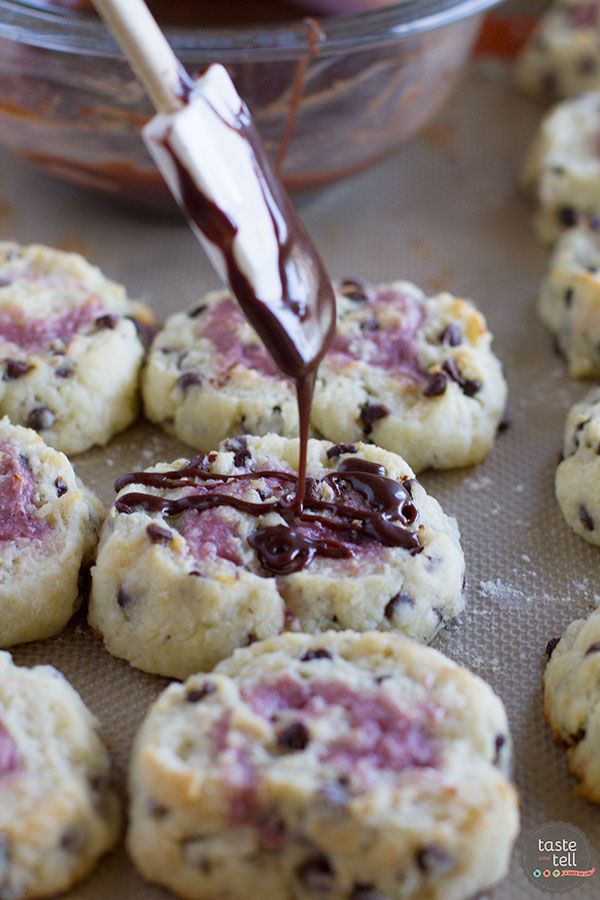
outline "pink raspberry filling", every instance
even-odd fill
[[[232,523],[225,520],[222,512],[218,508],[201,512],[193,510],[184,514],[182,533],[195,560],[199,564],[215,562],[219,559],[228,561],[236,565],[242,565],[239,549],[239,545],[232,530]]]
[[[75,334],[97,317],[102,314],[103,308],[99,300],[93,299],[82,306],[67,312],[42,318],[23,318],[16,308],[14,314],[9,313],[5,310],[0,313],[0,337],[11,343],[16,345],[29,352],[46,352],[54,341],[59,339],[68,344]]]
[[[277,726],[279,731],[278,742],[284,752],[297,752],[310,744],[311,723],[328,712],[331,707],[338,707],[349,726],[347,734],[331,741],[320,749],[319,759],[333,769],[336,777],[353,778],[354,785],[368,786],[376,772],[402,773],[409,769],[433,768],[439,764],[439,749],[431,728],[440,711],[431,704],[422,704],[405,711],[380,687],[367,694],[361,693],[340,682],[303,682],[284,674],[276,680],[241,690],[242,697],[255,714],[268,721],[282,720]],[[212,728],[211,739],[216,762],[220,760],[221,777],[228,793],[230,819],[233,825],[253,824],[260,832],[264,845],[276,849],[281,841],[281,833],[261,807],[260,790],[261,772],[253,758],[251,745],[239,734],[232,743],[229,736],[233,733],[230,712],[225,712]],[[282,737],[291,733],[301,736],[300,745]]]
[[[50,529],[49,523],[33,514],[35,507],[33,501],[36,490],[36,485],[25,456],[21,456],[16,446],[8,441],[0,441],[0,542],[19,539],[40,540]]]
[[[201,334],[212,342],[219,356],[218,365],[222,374],[237,365],[252,369],[264,375],[277,378],[282,377],[274,362],[261,344],[257,342],[246,344],[241,342],[237,335],[237,330],[246,323],[244,316],[235,302],[230,298],[226,298],[206,312],[206,323]]]
[[[188,510],[183,517],[182,533],[195,560],[200,565],[213,562],[219,559],[228,561],[236,565],[242,565],[239,540],[236,533],[235,523],[224,517],[229,514],[224,511],[232,508],[224,507],[204,510]],[[246,479],[239,481],[201,483],[190,491],[190,495],[199,496],[206,494],[231,496],[256,502],[262,502],[256,496],[252,496],[250,482]],[[271,481],[273,491],[279,493],[280,487],[278,482]],[[272,468],[282,468],[280,464]],[[243,467],[240,472],[248,472]]]
[[[417,382],[423,377],[418,364],[415,346],[416,334],[423,324],[425,316],[420,299],[405,295],[389,288],[371,293],[365,310],[372,314],[373,327],[369,329],[369,319],[365,320],[360,336],[336,335],[332,346],[326,357],[333,365],[343,366],[353,361],[362,361],[400,376]],[[376,316],[379,311],[385,313],[386,306],[392,306],[401,311],[402,321],[395,327],[378,329]]]
[[[16,743],[0,720],[0,778],[13,773],[20,768],[20,760]]]
[[[571,26],[576,29],[581,28],[593,27],[598,23],[599,11],[597,2],[581,3],[568,11],[569,22]]]
[[[317,718],[333,706],[341,707],[350,727],[348,735],[334,740],[321,750],[321,760],[330,764],[341,774],[351,774],[355,768],[401,772],[409,768],[433,767],[437,764],[438,748],[430,730],[435,711],[429,706],[421,706],[405,711],[381,688],[369,694],[360,693],[340,682],[303,682],[284,675],[278,681],[262,684],[242,692],[245,700],[257,715],[269,720],[280,714],[295,711],[309,727],[311,719]]]

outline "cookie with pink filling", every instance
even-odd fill
[[[0,648],[46,638],[60,631],[67,623],[78,606],[80,573],[89,567],[94,552],[103,509],[98,500],[82,486],[66,456],[47,446],[33,430],[13,425],[5,418],[0,420]]]
[[[10,900],[30,900],[62,893],[88,874],[101,856],[115,844],[119,828],[119,804],[111,783],[109,754],[98,733],[98,723],[75,691],[58,671],[48,665],[28,669],[13,665],[10,654],[2,652],[0,656],[0,897]]]
[[[111,281],[77,254],[62,252],[38,245],[23,246],[10,242],[0,242],[0,415],[8,415],[12,421],[37,430],[49,444],[66,453],[80,453],[94,445],[105,445],[114,434],[126,428],[137,415],[139,394],[138,377],[144,355],[143,331],[153,320],[147,308],[128,299],[124,288]]]
[[[337,335],[319,370],[312,412],[313,433],[336,442],[370,441],[404,457],[416,472],[428,467],[445,468],[470,465],[481,461],[491,449],[506,403],[506,386],[499,362],[491,350],[491,337],[484,319],[471,303],[446,293],[430,298],[408,281],[374,286],[347,280],[337,288]],[[278,433],[287,437],[297,434],[296,398],[292,383],[281,375],[232,298],[224,291],[207,294],[190,312],[173,315],[153,343],[142,381],[146,416],[191,446],[207,452],[229,435]]]
[[[493,887],[506,873],[518,827],[517,796],[507,777],[512,746],[503,704],[486,683],[441,655],[395,634],[328,633],[319,636],[283,635],[238,651],[211,674],[193,676],[184,684],[172,684],[153,705],[137,737],[131,759],[129,851],[142,874],[184,897],[199,900],[325,897],[336,900],[465,900]]]
[[[302,515],[294,514],[298,441],[272,436],[228,439],[217,452],[135,473],[119,480],[120,493],[104,525],[92,578],[89,619],[111,653],[144,670],[180,678],[211,667],[238,648],[289,629],[317,633],[329,629],[401,631],[426,641],[463,609],[464,560],[457,525],[424,490],[402,458],[369,445],[334,445],[323,441],[309,440],[307,485]]]

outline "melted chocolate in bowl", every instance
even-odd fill
[[[206,0],[147,0],[147,4],[159,22],[164,25],[183,26],[205,25],[210,27],[248,25],[270,22],[282,22],[312,16],[328,17],[371,10],[390,4],[390,0],[311,0],[250,0],[218,0],[218,2],[206,2]],[[42,7],[58,7],[85,13],[95,13],[91,0],[39,0],[35,5]]]

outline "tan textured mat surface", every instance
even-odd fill
[[[404,276],[432,290],[444,287],[474,298],[487,315],[510,381],[512,424],[487,463],[471,471],[423,476],[424,484],[460,522],[468,569],[468,608],[459,621],[434,645],[490,681],[507,705],[515,741],[515,774],[523,801],[523,836],[549,820],[562,819],[580,826],[600,849],[600,809],[573,795],[575,782],[567,773],[564,753],[553,746],[541,714],[540,681],[545,643],[600,598],[600,552],[574,536],[563,522],[553,495],[553,480],[566,408],[587,389],[569,380],[532,308],[546,256],[533,237],[528,212],[514,190],[516,167],[541,111],[514,92],[502,67],[487,63],[472,70],[455,100],[423,137],[402,154],[350,182],[303,201],[300,209],[333,275],[382,280]],[[151,222],[51,182],[3,155],[0,159],[0,236],[81,250],[162,315],[194,301],[199,294],[217,281],[187,228],[173,222]],[[131,738],[148,705],[166,681],[137,672],[108,655],[80,618],[55,640],[16,650],[19,663],[51,662],[63,671],[102,721],[121,777],[124,772]],[[116,474],[177,454],[179,446],[145,425],[118,437],[105,451],[94,451],[75,461],[82,477],[108,501]],[[70,896],[85,900],[109,897],[137,900],[166,896],[138,880],[121,850],[104,861],[94,876]],[[509,879],[493,894],[497,900],[533,900],[544,895],[522,874],[517,851]],[[567,894],[579,900],[600,896],[599,878]]]

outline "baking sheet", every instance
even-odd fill
[[[474,65],[454,100],[421,138],[400,154],[361,176],[300,201],[300,211],[334,277],[357,276],[378,281],[403,276],[431,291],[446,288],[475,299],[487,315],[510,381],[511,425],[486,463],[469,471],[422,475],[423,483],[459,521],[467,562],[468,584],[467,612],[433,644],[489,681],[507,705],[515,743],[515,775],[523,801],[523,839],[544,822],[561,819],[584,829],[597,852],[600,847],[600,809],[574,795],[575,780],[567,774],[565,754],[553,745],[542,718],[540,682],[545,643],[600,600],[599,551],[573,535],[563,521],[553,495],[553,481],[565,412],[588,386],[570,382],[532,308],[537,285],[545,267],[546,253],[533,238],[528,211],[514,190],[518,163],[542,111],[514,90],[506,67],[488,60]],[[153,221],[55,183],[0,153],[0,236],[83,251],[109,275],[126,283],[131,295],[150,303],[161,317],[194,301],[201,292],[216,286],[216,279],[190,232],[178,221]],[[140,673],[108,655],[80,615],[59,638],[14,650],[17,663],[51,663],[63,671],[101,720],[122,780],[132,737],[149,704],[167,681]],[[106,450],[95,450],[75,460],[80,475],[108,502],[116,474],[176,456],[183,447],[144,424],[116,438]],[[82,900],[108,897],[150,900],[168,896],[138,879],[122,849],[106,858],[89,880],[68,896]],[[496,900],[538,900],[543,894],[525,879],[516,850],[509,878],[493,893]],[[567,896],[585,900],[600,895],[596,877]]]

